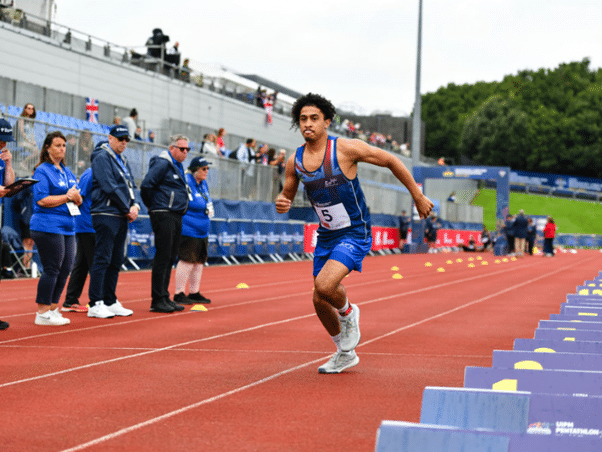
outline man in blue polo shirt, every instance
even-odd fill
[[[5,186],[12,184],[15,179],[15,174],[12,165],[12,156],[10,152],[6,147],[6,143],[9,142],[15,141],[12,135],[12,127],[9,122],[4,119],[0,119],[0,198],[3,198],[7,193]],[[9,327],[9,323],[0,320],[0,330],[4,330]],[[1,233],[0,235],[0,243],[1,241]]]

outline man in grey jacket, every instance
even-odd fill
[[[123,125],[115,125],[110,130],[108,141],[99,143],[91,155],[92,181],[91,197],[92,201],[90,210],[96,237],[94,256],[90,274],[88,317],[103,318],[132,315],[133,311],[123,307],[116,297],[116,289],[119,272],[125,258],[124,252],[129,222],[133,221],[137,218],[140,207],[136,202],[134,192],[135,184],[129,164],[123,154],[130,140],[127,127]]]

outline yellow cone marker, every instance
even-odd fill
[[[445,269],[441,267],[437,269],[437,272],[445,272]]]
[[[455,260],[457,261],[456,262],[460,263],[464,261],[460,258],[459,258]]]
[[[504,262],[508,262],[508,259],[507,258],[503,258],[502,261]]]
[[[402,279],[402,275],[398,274],[400,273],[397,273],[393,274],[392,278],[395,279]]]
[[[518,259],[516,257],[512,257],[511,259],[512,261],[516,261]]]
[[[245,283],[241,283],[237,285],[236,288],[241,289],[247,289],[250,287]]]
[[[393,271],[397,271],[400,269],[396,266],[394,266],[390,269]]]
[[[483,261],[482,260],[481,265],[488,265],[488,262],[487,261]]]
[[[502,262],[498,259],[497,259],[494,261],[496,264],[500,264]]]
[[[428,262],[426,262],[425,265],[425,267],[431,267],[432,265],[432,263]]]
[[[480,260],[482,260],[482,258],[483,257],[479,256],[475,259]]]
[[[474,261],[474,258],[470,257],[469,259],[468,257],[468,261],[472,261],[470,262]]]
[[[200,304],[195,304],[197,305],[193,305],[190,310],[193,311],[198,311],[205,312],[209,310],[205,307],[206,306]]]
[[[452,260],[448,260],[447,259],[446,264],[453,264],[453,261]]]
[[[474,268],[475,266],[475,264],[473,263],[471,263],[469,264],[468,265],[469,268]]]

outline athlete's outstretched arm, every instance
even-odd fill
[[[376,147],[371,146],[360,140],[349,140],[339,139],[338,142],[343,141],[344,148],[350,157],[356,162],[364,162],[388,168],[393,174],[408,190],[413,198],[418,212],[421,218],[427,218],[434,205],[430,199],[424,195],[416,183],[411,173],[399,158],[390,153]]]
[[[288,160],[285,169],[285,179],[282,192],[277,197],[275,203],[277,213],[284,213],[288,212],[298,189],[299,181],[296,175],[294,166],[295,154],[292,154]]]

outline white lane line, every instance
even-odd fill
[[[325,358],[319,358],[282,371],[251,383],[206,399],[159,416],[103,436],[79,445],[72,448],[66,449],[60,452],[75,452],[110,440],[145,427],[170,418],[209,403],[219,400],[273,380],[279,377],[293,372],[322,361]],[[489,299],[542,279],[546,278],[571,267],[571,265],[507,288],[490,295],[449,310],[395,330],[362,343],[357,347],[361,347],[379,340],[406,329],[413,327],[458,311],[465,308],[482,302]],[[385,297],[369,301],[361,304],[367,304],[392,298],[393,297]],[[423,291],[421,289],[414,292]],[[308,316],[297,317],[304,318]]]

